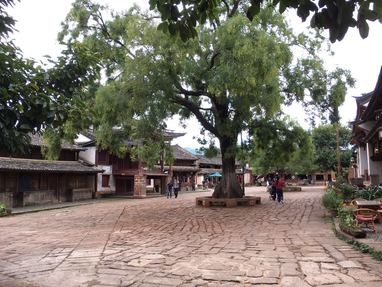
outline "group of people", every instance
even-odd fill
[[[276,175],[272,177],[273,176],[268,177],[267,184],[268,190],[270,193],[270,199],[274,201],[276,201],[280,203],[283,203],[284,198],[283,197],[283,189],[285,186],[285,180],[284,176],[279,176],[277,173]]]
[[[172,198],[172,194],[174,194],[174,197],[177,198],[181,187],[181,183],[180,182],[177,178],[173,178],[169,183],[168,181],[167,188],[167,198]]]

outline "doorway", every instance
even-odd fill
[[[126,195],[130,196],[134,195],[134,177],[132,176],[128,176],[124,177],[116,178],[116,195]]]

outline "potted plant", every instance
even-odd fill
[[[365,238],[366,236],[366,232],[360,228],[356,226],[356,221],[353,214],[354,210],[354,208],[350,206],[345,206],[338,209],[338,214],[339,226],[342,231],[356,238]]]
[[[353,186],[349,185],[351,184],[344,183],[339,186],[339,188],[341,193],[343,197],[343,202],[347,205],[349,205],[354,198],[355,191],[353,187]]]
[[[332,216],[336,216],[337,214],[337,210],[340,206],[342,204],[342,200],[341,196],[336,193],[333,189],[328,189],[325,193],[322,198],[322,202],[323,206],[329,210],[331,212]]]
[[[378,198],[382,197],[382,190],[378,187],[380,186],[370,186],[366,188],[360,190],[356,192],[357,197],[367,200],[374,200]]]

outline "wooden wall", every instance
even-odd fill
[[[93,194],[95,191],[95,174],[70,174],[48,173],[33,172],[23,173],[0,172],[0,202],[5,203],[8,208],[47,204],[52,204],[62,202],[67,202],[93,198]]]

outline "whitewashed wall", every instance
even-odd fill
[[[104,170],[104,172],[99,174],[98,173],[97,182],[97,191],[110,191],[115,192],[116,188],[115,187],[115,179],[113,175],[112,174],[112,166],[104,165],[99,165],[98,168],[100,168]],[[109,180],[109,187],[102,187],[102,175],[110,175]]]
[[[95,165],[96,163],[96,147],[86,147],[88,148],[84,151],[80,151],[79,156],[79,158],[85,160],[85,161]]]

